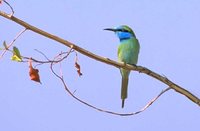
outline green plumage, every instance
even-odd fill
[[[128,77],[122,77],[121,88],[121,93],[122,105],[122,109],[124,107],[124,103],[126,98],[127,98],[128,84]],[[123,70],[122,68],[121,70]]]
[[[123,25],[114,29],[110,28],[105,29],[105,30],[114,31],[120,40],[120,45],[118,47],[118,60],[119,62],[123,62],[127,64],[137,64],[139,51],[140,50],[140,46],[138,41],[134,33],[131,28],[125,25]],[[121,68],[120,70],[122,78],[121,90],[122,108],[124,107],[124,103],[126,98],[127,98],[128,87],[128,83],[129,79],[130,70],[128,70]]]
[[[121,41],[121,42],[118,48],[118,60],[119,62],[123,62],[127,64],[137,64],[138,59],[139,49],[140,48],[138,40],[135,38],[131,38],[126,40]],[[121,67],[120,71],[122,76],[121,93],[122,105],[122,109],[124,106],[124,102],[127,97],[128,87],[128,83],[130,71],[125,69],[122,69]]]

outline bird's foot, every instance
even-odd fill
[[[135,64],[130,64],[130,65],[134,66],[138,66]]]

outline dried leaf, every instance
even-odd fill
[[[80,65],[78,63],[78,54],[76,52],[75,62],[75,66],[77,70],[77,74],[78,72],[79,77],[82,76]]]
[[[39,71],[39,70],[32,67],[32,62],[30,59],[28,63],[29,65],[29,73],[30,79],[36,82],[39,82],[41,84],[40,80]]]
[[[5,40],[3,43],[4,48],[7,50],[8,50],[8,47]]]
[[[75,65],[75,66],[77,70],[78,75],[81,76],[82,76],[82,75],[81,71],[80,66],[77,62],[76,60]]]

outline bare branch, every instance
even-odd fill
[[[68,94],[75,99],[81,103],[89,107],[98,111],[114,115],[123,116],[129,116],[138,114],[144,111],[151,105],[163,94],[171,88],[168,88],[163,91],[149,102],[142,108],[138,111],[129,113],[120,113],[99,108],[81,99],[74,95],[74,94],[76,90],[72,93],[65,82],[62,69],[61,66],[61,62],[66,59],[67,59],[71,52],[72,53],[74,51],[71,47],[70,50],[67,52],[62,52],[56,56],[55,56],[53,60],[47,59],[49,61],[44,61],[35,59],[31,57],[21,57],[24,59],[28,59],[28,61],[24,60],[21,62],[27,62],[29,63],[33,61],[40,64],[50,64],[50,68],[53,74],[58,78],[59,78]],[[59,75],[54,71],[53,66],[53,65],[57,64],[58,62],[60,65],[60,75]],[[45,56],[46,56],[43,52],[38,52],[40,53]],[[77,52],[75,52],[76,54],[76,62],[77,60]],[[64,57],[61,55],[65,55]],[[41,81],[36,81],[39,82]],[[46,58],[48,57],[44,57]],[[32,68],[32,65],[31,66]]]
[[[200,106],[200,99],[196,96],[190,92],[186,90],[180,86],[174,83],[165,77],[158,74],[146,68],[141,66],[131,65],[126,64],[117,62],[104,57],[99,56],[88,51],[74,44],[59,37],[44,31],[29,24],[21,20],[16,17],[12,16],[9,15],[4,12],[0,11],[0,15],[19,24],[27,29],[31,30],[36,33],[44,36],[51,39],[56,41],[77,51],[84,55],[101,62],[106,63],[110,65],[114,66],[118,68],[122,68],[126,69],[133,70],[146,74],[164,83],[179,93],[185,96],[193,102]]]
[[[159,94],[154,98],[145,106],[143,106],[145,107],[140,110],[131,114],[135,115],[138,114],[144,111],[150,106],[162,95],[166,92],[172,88],[169,87],[167,88],[161,92],[159,93],[161,94]]]
[[[7,46],[7,47],[2,53],[0,56],[0,59],[3,57],[7,50],[9,50],[9,49],[20,36],[27,30],[26,28],[24,29],[18,33],[11,43],[8,45]]]
[[[42,55],[46,60],[50,61],[50,60],[43,52],[38,50],[39,49],[35,49],[35,51],[36,51]]]
[[[144,111],[149,107],[162,95],[167,91],[172,88],[169,87],[167,88],[160,93],[154,98],[149,102],[140,110],[135,112],[127,113],[120,113],[107,110],[97,107],[81,99],[74,95],[74,92],[72,93],[69,88],[68,88],[63,76],[62,73],[60,74],[62,75],[58,75],[54,70],[53,68],[53,64],[52,62],[50,68],[53,74],[61,81],[64,86],[64,87],[68,94],[81,103],[89,107],[98,111],[114,115],[123,116],[130,116],[138,114]],[[61,72],[62,72],[61,68],[60,67]]]
[[[9,7],[10,8],[12,13],[10,15],[11,17],[14,13],[14,11],[11,5],[5,0],[2,1],[5,2]]]

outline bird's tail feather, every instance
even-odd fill
[[[121,92],[122,106],[123,109],[124,105],[125,100],[127,97],[128,83],[128,77],[122,77],[122,83],[121,88]]]

